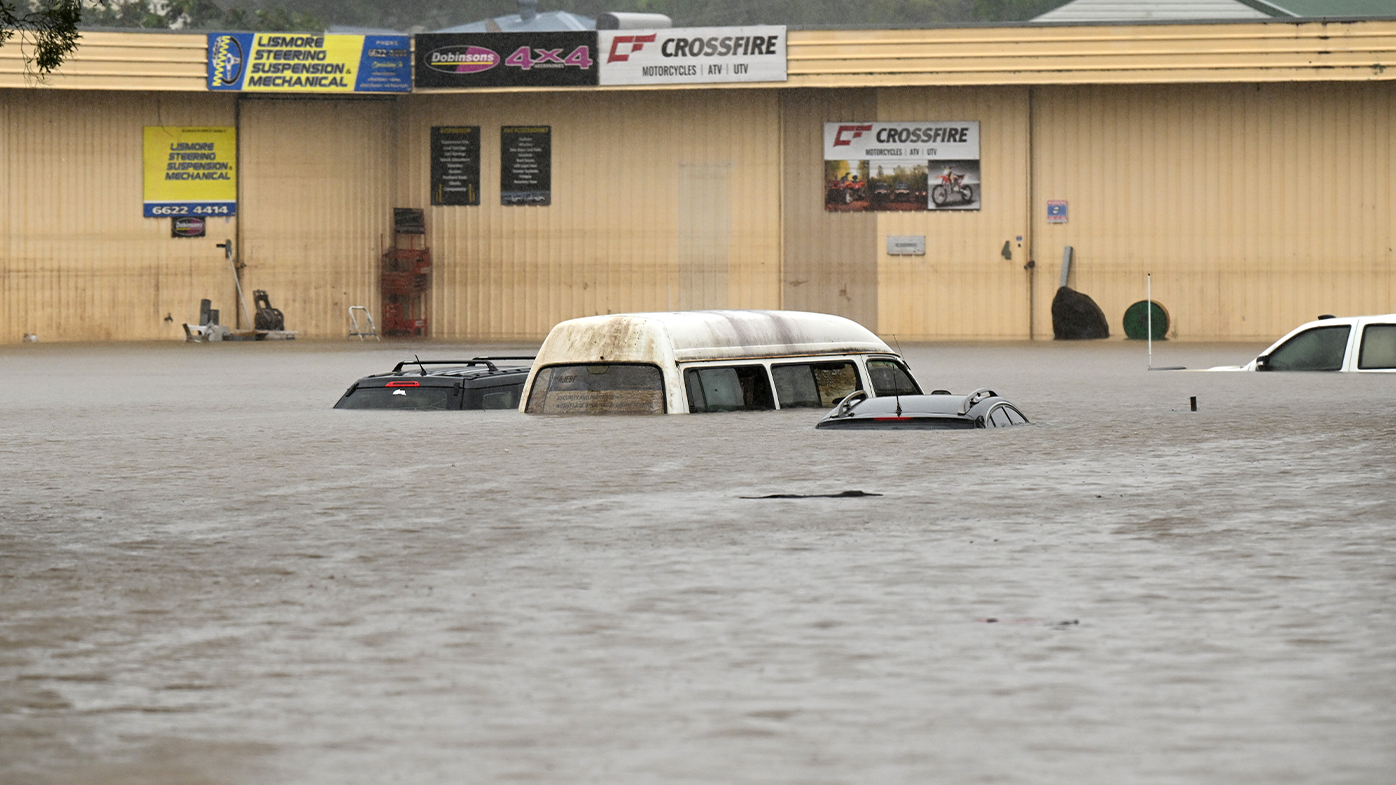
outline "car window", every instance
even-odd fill
[[[990,427],[1005,427],[1012,424],[1006,411],[1004,406],[997,406],[989,412],[988,423]]]
[[[1275,371],[1336,371],[1341,369],[1350,330],[1348,324],[1328,327],[1318,327],[1296,335],[1269,355],[1268,368]]]
[[[905,368],[896,361],[881,359],[875,359],[867,361],[867,368],[873,390],[877,396],[900,395],[919,395],[921,391]]]
[[[1007,405],[1003,407],[1008,417],[1010,424],[1015,425],[1027,424],[1028,422],[1025,416],[1024,416],[1015,408]]]
[[[478,408],[491,410],[498,409],[517,409],[522,386],[522,381],[518,384],[479,389],[478,394]]]
[[[759,364],[730,367],[707,367],[689,369],[684,373],[690,412],[707,412],[774,409],[774,401],[765,368]]]
[[[834,361],[830,362],[772,365],[771,372],[780,408],[812,407],[829,408],[854,391],[864,389],[853,361]]]
[[[659,368],[652,365],[629,364],[552,365],[537,371],[525,412],[537,414],[661,414],[665,412],[663,381]]]
[[[1358,368],[1363,370],[1384,369],[1396,369],[1396,324],[1371,324],[1364,329],[1358,363]]]
[[[457,399],[452,394],[455,388],[442,386],[416,387],[398,386],[400,387],[359,387],[336,404],[336,408],[353,409],[443,410],[458,408]]]

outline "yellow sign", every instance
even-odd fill
[[[231,216],[236,214],[236,128],[227,127],[144,127],[144,217],[186,216]]]

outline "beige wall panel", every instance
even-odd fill
[[[1278,21],[1242,24],[1041,26],[853,31],[791,31],[788,49],[790,87],[848,87],[884,85],[1094,84],[1290,81],[1396,80],[1396,20],[1348,22]]]
[[[878,332],[878,239],[875,214],[827,212],[824,200],[823,123],[868,120],[877,118],[876,92],[869,90],[782,90],[781,95],[784,153],[784,241],[783,308],[842,315]]]
[[[400,103],[392,99],[243,99],[240,105],[242,176],[240,206],[244,226],[237,256],[246,266],[243,285],[250,307],[254,289],[265,289],[272,305],[284,312],[287,328],[308,337],[341,337],[348,334],[348,306],[365,305],[379,318],[379,278],[381,250],[392,229],[394,137],[393,115]]]
[[[1350,314],[1396,312],[1396,202],[1392,202],[1396,139],[1396,85],[1388,83],[1040,88],[1036,94],[1034,221],[1039,262],[1038,302],[1049,302],[1059,280],[1061,248],[1071,244],[1077,253],[1070,285],[1095,299],[1120,337],[1124,309],[1145,297],[1147,273],[1152,273],[1154,299],[1169,309],[1176,338],[1265,341],[1321,313]],[[1069,200],[1069,224],[1045,225],[1045,201]],[[1037,328],[1050,334],[1050,312],[1040,308]]]
[[[0,89],[0,341],[17,341],[25,333],[37,334],[42,341],[144,340],[182,337],[182,322],[197,322],[199,299],[209,297],[230,321],[233,285],[231,273],[215,243],[235,229],[234,219],[210,219],[208,238],[175,239],[170,236],[170,218],[143,218],[143,127],[148,125],[233,126],[233,99],[224,96],[144,93],[92,93]]]
[[[780,304],[780,174],[778,101],[774,92],[693,90],[656,92],[415,95],[399,129],[397,206],[427,208],[428,238],[434,257],[433,336],[498,340],[541,339],[558,320],[601,313],[696,308],[775,308]],[[500,203],[500,126],[537,124],[552,126],[552,205],[503,207]],[[439,125],[479,125],[482,138],[482,197],[480,206],[430,206],[430,128]]]
[[[1029,240],[1026,185],[1028,173],[1028,88],[898,88],[878,91],[878,120],[888,122],[937,121],[976,121],[980,122],[981,209],[877,213],[877,250],[880,266],[879,333],[910,340],[953,339],[1025,339],[1029,337],[1029,274],[1024,268]],[[925,235],[926,256],[887,256],[886,237],[890,235]],[[1002,257],[1003,243],[1010,242],[1011,260]],[[1020,249],[1017,237],[1025,238]]]
[[[27,72],[19,42],[15,40],[0,48],[0,87],[36,87],[44,89],[202,91],[207,90],[207,35],[180,33],[126,33],[86,31],[82,33],[76,51],[59,69],[40,82],[32,72]]]

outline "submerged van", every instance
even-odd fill
[[[540,348],[522,392],[521,412],[532,414],[654,414],[783,409],[803,407],[827,409],[859,389],[871,396],[920,394],[921,390],[899,355],[874,334],[854,321],[832,315],[792,311],[715,310],[703,311],[603,315],[563,321],[553,328]]]

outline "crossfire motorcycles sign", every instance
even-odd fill
[[[978,121],[928,122],[833,122],[824,124],[825,210],[830,212],[980,210],[981,204],[980,130]]]
[[[648,85],[738,82],[783,82],[787,80],[786,29],[783,25],[782,26],[730,27],[599,31],[600,85]]]

